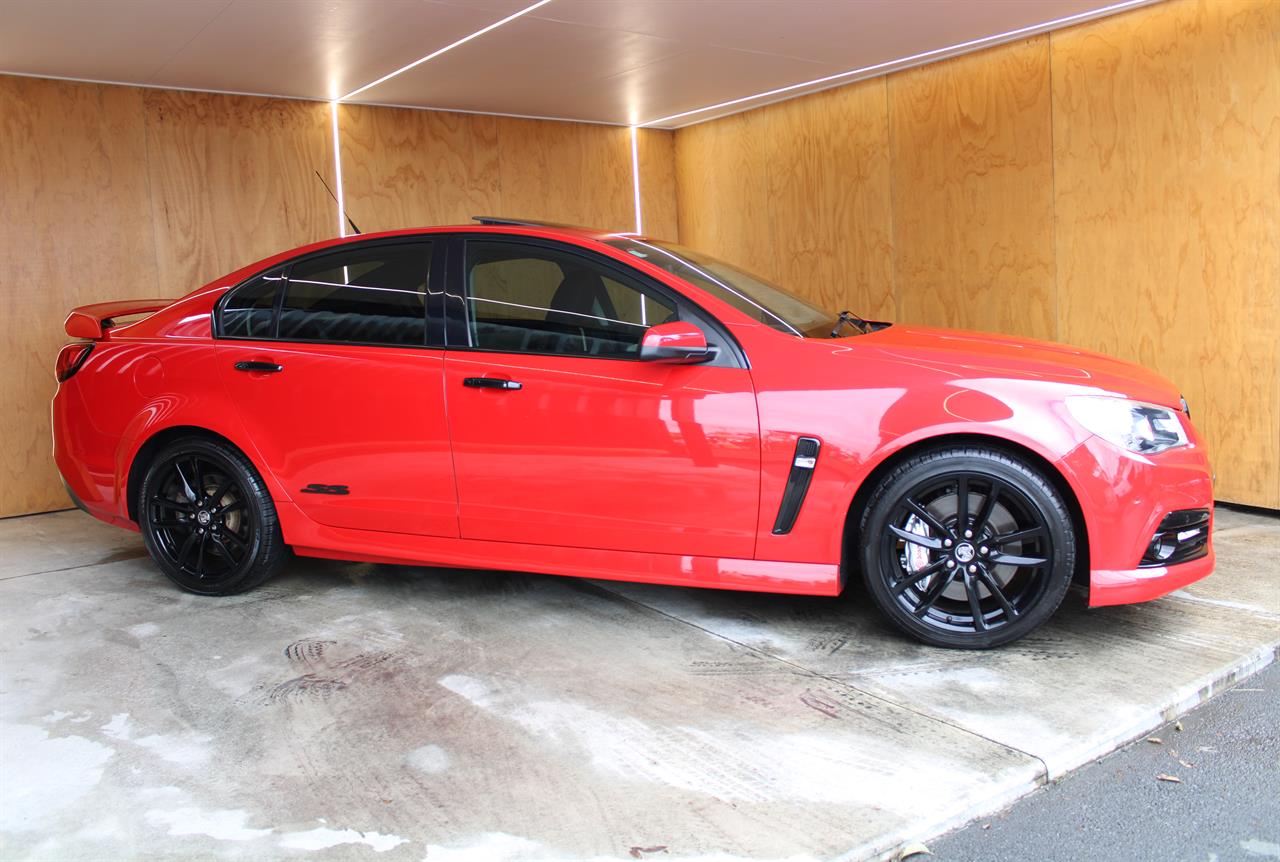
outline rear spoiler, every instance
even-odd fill
[[[174,299],[139,299],[95,304],[74,308],[65,320],[64,327],[67,334],[72,337],[85,339],[100,340],[105,337],[105,331],[114,325],[114,318],[135,315],[153,313],[167,307],[173,303]]]

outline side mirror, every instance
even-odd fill
[[[670,364],[694,364],[704,362],[714,357],[715,349],[708,346],[704,333],[692,323],[680,321],[674,321],[653,326],[646,330],[641,341],[639,357],[642,361],[660,362]]]

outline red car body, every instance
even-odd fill
[[[1063,405],[1070,395],[1104,393],[1184,411],[1178,391],[1163,378],[1135,366],[1064,346],[991,335],[894,325],[848,338],[796,338],[763,325],[664,269],[603,242],[611,235],[539,226],[474,225],[360,236],[314,244],[253,263],[175,301],[120,303],[76,309],[66,329],[94,346],[69,345],[59,366],[80,365],[61,383],[53,402],[56,464],[77,503],[98,519],[136,530],[136,468],[149,445],[175,429],[201,428],[232,442],[257,466],[276,506],[285,542],[300,555],[376,562],[496,568],[677,585],[824,595],[842,591],[845,530],[872,478],[902,454],[934,441],[998,441],[1045,468],[1071,504],[1088,574],[1091,606],[1151,600],[1207,575],[1215,565],[1211,546],[1197,559],[1170,566],[1139,565],[1163,517],[1177,510],[1212,508],[1211,476],[1203,445],[1188,421],[1190,444],[1149,456],[1126,451],[1082,428]],[[301,255],[389,236],[522,236],[591,250],[693,299],[735,337],[748,363],[736,368],[432,348],[251,341],[215,338],[212,317],[218,299],[249,277]],[[792,530],[778,535],[773,529],[800,436],[821,440],[822,457]],[[519,380],[521,391],[463,387],[463,379]],[[232,367],[243,361],[279,364],[286,374],[238,373]],[[154,311],[139,323],[103,328],[113,315]],[[341,482],[353,494],[300,493],[310,485]]]

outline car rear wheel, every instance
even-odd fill
[[[896,626],[927,644],[957,648],[988,648],[1014,641],[1040,626],[1058,608],[1072,579],[1076,550],[1072,521],[1060,493],[1034,466],[1003,452],[983,447],[959,447],[918,454],[899,465],[879,482],[864,512],[860,531],[862,572],[871,596]]]
[[[231,595],[255,588],[277,572],[285,560],[286,550],[273,503],[256,470],[243,454],[226,444],[202,437],[187,437],[167,445],[151,463],[142,483],[138,502],[139,524],[147,550],[166,576],[184,590],[205,595]]]

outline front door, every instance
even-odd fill
[[[451,320],[444,381],[450,420],[463,538],[670,554],[752,558],[758,509],[760,456],[757,411],[749,372],[735,360],[699,365],[672,365],[638,361],[639,341],[647,326],[693,314],[676,295],[597,257],[546,244],[491,237],[465,240],[465,265],[452,269],[462,282],[450,292],[465,291],[465,315]]]
[[[356,529],[457,537],[457,506],[443,396],[443,350],[426,346],[427,301],[433,245],[430,241],[371,243],[306,259],[241,287],[229,297],[220,315],[217,368],[263,461],[306,515],[322,524]]]

